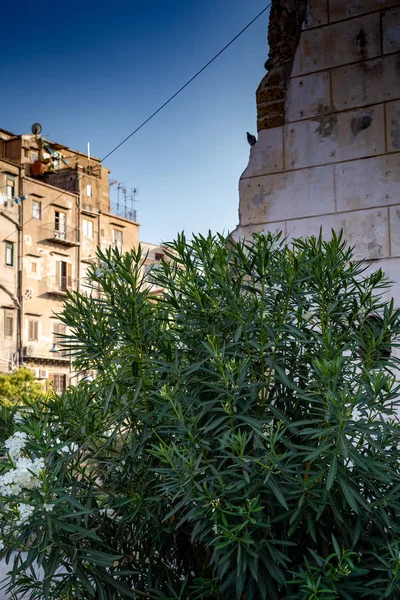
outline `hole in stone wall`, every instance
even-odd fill
[[[372,122],[372,117],[369,115],[362,115],[364,116],[357,117],[353,117],[351,120],[351,130],[354,136],[357,136],[358,133],[369,128]]]

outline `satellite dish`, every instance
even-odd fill
[[[38,135],[41,133],[42,129],[42,127],[40,123],[34,123],[31,128],[31,130],[34,135]]]

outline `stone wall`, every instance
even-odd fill
[[[251,147],[249,163],[240,180],[239,224],[233,235],[237,237],[247,236],[254,231],[283,231],[288,238],[316,234],[321,228],[327,236],[331,228],[344,230],[345,236],[356,249],[357,257],[370,260],[382,267],[390,276],[400,283],[400,0],[308,0],[305,6],[302,1],[281,0],[273,2],[269,30],[270,54],[266,66],[269,70],[257,91],[258,127],[258,142]],[[400,284],[394,293],[400,305]]]

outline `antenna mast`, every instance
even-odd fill
[[[138,197],[139,193],[139,189],[137,188],[131,188],[131,193],[130,197],[131,203],[131,209],[130,213],[129,218],[134,221],[137,222],[137,212],[136,205],[138,201],[137,197]]]
[[[138,201],[137,198],[139,194],[139,188],[131,188],[129,195],[128,194],[126,185],[122,185],[126,182],[118,182],[115,180],[109,180],[109,186],[117,185],[117,198],[116,203],[111,201],[111,211],[115,214],[130,220],[137,221],[137,212],[136,205]],[[122,194],[122,198],[120,198],[120,191]]]

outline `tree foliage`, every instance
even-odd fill
[[[399,407],[398,362],[395,354],[400,328],[399,311],[383,299],[389,284],[381,270],[367,274],[363,264],[352,259],[352,251],[334,232],[330,241],[315,237],[286,244],[278,237],[256,234],[251,241],[234,243],[220,236],[196,236],[190,242],[182,235],[168,246],[168,259],[151,272],[152,281],[166,290],[157,301],[142,283],[144,258],[139,250],[120,256],[117,251],[99,252],[102,267],[92,269],[93,288],[102,294],[71,294],[61,318],[72,331],[70,343],[76,369],[97,372],[94,382],[83,382],[32,413],[21,427],[31,436],[31,452],[47,459],[42,491],[33,490],[30,502],[37,507],[32,519],[14,535],[14,547],[29,546],[29,554],[15,564],[11,588],[28,594],[27,598],[122,599],[128,598],[344,600],[396,598],[400,597]],[[44,579],[25,570],[37,560],[45,572]],[[72,442],[80,448],[60,455],[60,445]],[[55,510],[46,513],[40,505],[52,501]]]
[[[11,373],[0,373],[0,440],[4,440],[12,431],[12,417],[16,407],[20,405],[28,405],[37,401],[42,397],[44,391],[42,385],[36,381],[31,369],[21,367]]]
[[[22,367],[10,373],[0,373],[0,405],[5,406],[15,406],[29,403],[38,399],[43,395],[43,388],[41,384],[35,380],[32,370]]]

